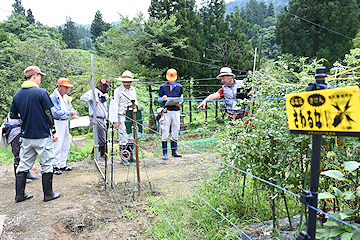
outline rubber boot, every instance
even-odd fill
[[[50,201],[52,200],[60,197],[60,193],[56,192],[54,194],[52,187],[53,173],[49,172],[51,173],[43,173],[42,176],[42,183],[44,195],[44,200],[45,202]]]
[[[15,179],[16,177],[16,172],[18,165],[16,164],[14,164],[14,169]],[[26,179],[26,183],[28,183],[32,182],[32,180],[28,178]]]
[[[27,179],[36,179],[40,177],[36,176],[35,176],[30,173],[30,170],[27,175]]]
[[[17,202],[21,202],[32,198],[34,196],[29,194],[29,195],[25,193],[25,189],[26,183],[27,172],[20,172],[16,174],[16,192],[15,201]]]
[[[122,152],[127,149],[126,145],[120,145],[119,148],[120,148],[121,164],[121,165],[125,166],[129,166],[130,164],[128,160],[124,158],[126,158],[129,156],[125,155],[127,156],[123,156],[124,153]]]
[[[175,157],[182,157],[182,155],[177,152],[177,142],[173,141],[171,141],[172,156]]]
[[[168,160],[167,151],[167,142],[165,141],[166,142],[162,142],[163,156],[163,160]]]
[[[104,159],[105,157],[105,146],[107,145],[101,145],[99,148],[99,152],[100,158]]]
[[[129,162],[136,162],[136,158],[135,160],[133,151],[134,149],[134,145],[133,143],[129,143],[127,149],[130,153],[130,157]]]

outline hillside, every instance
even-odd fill
[[[236,1],[232,1],[226,4],[226,13],[228,14],[232,12],[237,5],[240,10],[241,10],[241,8],[245,7],[245,5],[251,0],[234,0]],[[269,5],[270,2],[273,2],[275,10],[275,14],[278,15],[283,7],[288,4],[289,1],[287,0],[262,0],[263,1],[267,4],[265,5]],[[257,0],[259,1],[257,2],[261,2],[261,0]]]

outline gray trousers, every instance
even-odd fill
[[[170,140],[173,141],[178,141],[178,136],[180,128],[180,111],[168,111],[163,115],[164,119],[164,120],[161,125],[162,135],[162,141],[164,142],[168,140],[170,135],[170,128],[171,130],[171,135]]]
[[[41,174],[53,172],[54,152],[54,148],[52,138],[49,136],[48,138],[34,139],[23,138],[20,150],[20,163],[16,173],[21,172],[26,172],[30,170],[34,164],[37,157],[39,154],[39,158],[41,166]]]

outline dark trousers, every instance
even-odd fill
[[[12,151],[14,158],[14,165],[19,165],[20,161],[20,156],[19,158],[20,150],[21,143],[19,142],[20,138],[20,134],[16,136],[11,143]]]

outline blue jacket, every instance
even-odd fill
[[[183,89],[182,85],[176,82],[174,83],[176,84],[174,88],[172,89],[170,89],[170,84],[167,82],[160,86],[159,92],[159,102],[162,102],[162,107],[166,108],[165,107],[165,101],[160,100],[165,94],[168,97],[181,97],[182,94],[183,96]],[[174,111],[179,111],[180,109],[180,107],[167,107],[166,106],[167,110]]]
[[[71,115],[72,117],[72,111],[75,111],[71,104],[71,102],[70,104],[66,98],[65,103],[66,111],[61,110],[60,99],[58,95],[54,92],[50,95],[50,98],[54,106],[50,108],[55,119],[68,119]]]

